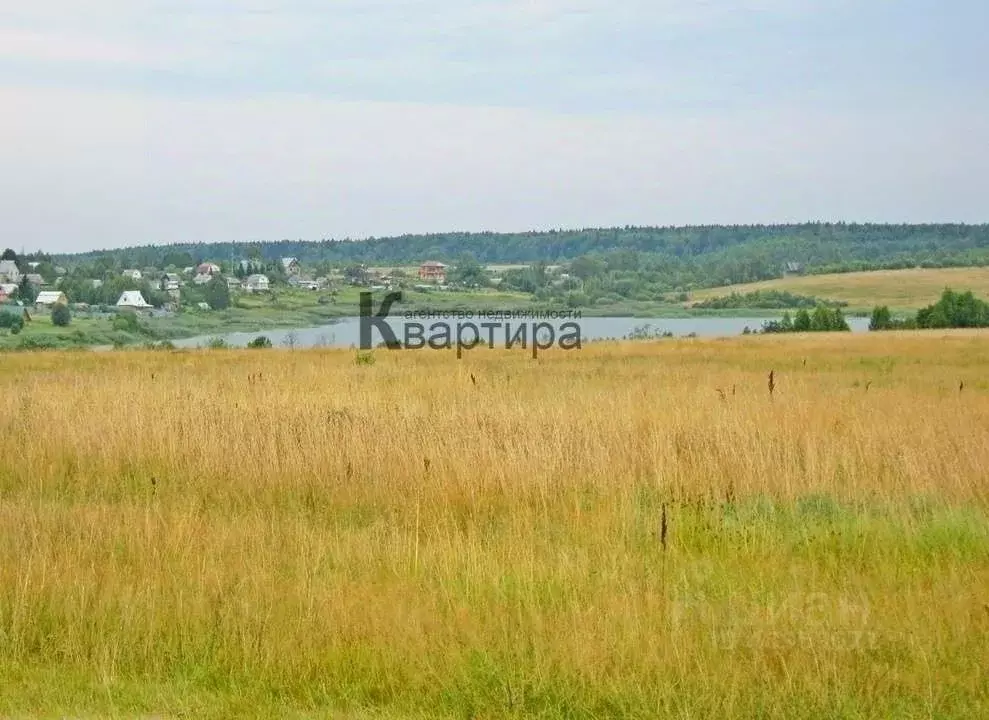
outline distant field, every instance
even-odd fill
[[[989,445],[989,335],[977,331],[599,343],[574,351],[473,350],[458,363],[452,351],[378,351],[369,357],[342,350],[11,353],[0,369],[0,717],[780,718],[989,718]]]
[[[850,308],[870,310],[877,305],[886,305],[893,309],[914,310],[934,303],[946,287],[959,291],[971,290],[979,297],[989,297],[989,267],[974,268],[920,269],[850,273],[792,277],[755,283],[699,290],[691,293],[691,302],[727,295],[732,292],[745,293],[761,290],[784,290],[799,294],[849,302]]]

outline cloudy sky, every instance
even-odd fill
[[[0,0],[0,246],[65,251],[148,243],[339,238],[450,230],[512,230],[634,224],[739,223],[842,219],[864,221],[989,221],[989,4],[982,0],[244,0]]]

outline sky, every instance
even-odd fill
[[[989,2],[974,0],[345,0],[0,0],[0,247],[65,252],[155,243],[350,238],[444,231],[503,231],[600,226],[831,221],[986,223],[989,212]]]

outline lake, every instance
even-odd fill
[[[746,326],[754,331],[773,318],[719,317],[668,318],[585,317],[576,321],[580,327],[582,341],[621,339],[629,335],[637,328],[648,326],[651,333],[670,332],[679,337],[695,334],[699,337],[730,337],[742,334]],[[194,348],[207,345],[212,338],[220,338],[229,346],[242,347],[258,336],[267,336],[275,346],[304,348],[313,347],[347,347],[360,345],[360,319],[355,317],[342,319],[332,324],[318,327],[218,334],[172,341],[176,347]],[[867,332],[869,323],[869,318],[847,317],[852,332]],[[387,320],[400,340],[403,336],[404,319],[397,318]],[[504,330],[500,326],[495,335],[496,344],[504,345]],[[507,320],[513,329],[523,322],[530,324],[533,320]],[[429,328],[433,321],[425,320],[426,339],[432,335]],[[551,324],[558,329],[567,320],[550,320]],[[375,344],[382,341],[381,335],[374,329],[373,336]],[[453,326],[455,334],[456,320],[443,320]]]

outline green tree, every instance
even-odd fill
[[[54,326],[65,327],[69,325],[71,321],[71,314],[67,305],[61,304],[60,303],[53,306],[51,313],[51,320]]]
[[[892,326],[892,318],[890,310],[887,306],[878,306],[874,308],[870,321],[869,330],[876,331],[889,330]]]
[[[811,317],[807,310],[802,308],[796,314],[794,319],[793,328],[794,332],[809,332],[812,328],[812,322]]]
[[[18,257],[15,251],[7,247],[0,256],[0,260],[17,262]]]
[[[12,335],[18,334],[24,326],[24,319],[22,313],[7,312],[0,309],[0,329],[8,329]]]
[[[831,330],[845,332],[850,331],[850,328],[844,315],[840,308],[832,308],[830,312],[832,319],[831,326]]]
[[[34,303],[37,297],[38,292],[34,285],[25,276],[22,280],[18,288],[17,295],[18,299],[22,301],[26,306]]]
[[[449,274],[448,280],[453,283],[459,283],[469,287],[482,287],[487,285],[487,274],[484,268],[471,253],[464,253],[460,257],[457,263]]]
[[[820,304],[815,309],[811,316],[811,331],[816,332],[824,332],[832,330],[833,319],[829,310]]]
[[[205,287],[204,294],[206,301],[213,310],[223,310],[229,308],[230,304],[230,292],[225,278],[216,275]]]

